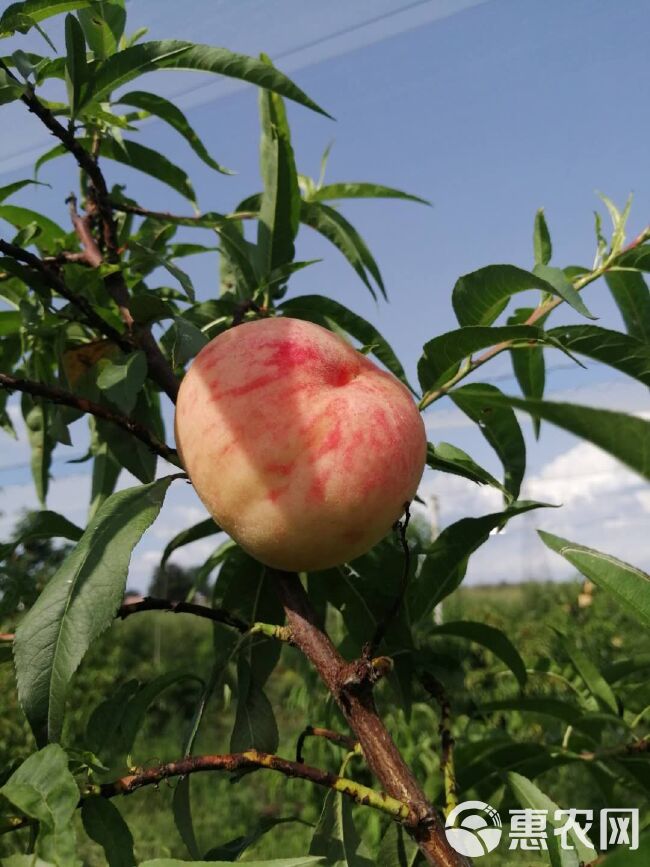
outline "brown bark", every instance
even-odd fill
[[[368,765],[388,795],[409,805],[418,819],[417,824],[409,830],[429,863],[435,867],[466,867],[471,863],[451,848],[446,838],[442,821],[438,813],[428,802],[418,782],[405,762],[377,712],[370,685],[352,677],[354,689],[345,685],[351,682],[350,674],[355,671],[357,665],[345,661],[318,624],[298,575],[274,570],[279,595],[285,610],[293,641],[313,664],[327,688],[337,702],[350,728],[358,740]]]

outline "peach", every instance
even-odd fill
[[[178,398],[175,423],[176,439],[182,461],[197,493],[216,522],[251,555],[268,566],[287,571],[321,570],[346,562],[366,552],[387,534],[414,496],[424,468],[426,449],[424,425],[410,393],[398,380],[327,329],[305,321],[281,317],[248,322],[219,335],[200,351],[182,382]]]

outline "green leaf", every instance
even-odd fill
[[[160,153],[136,142],[125,139],[118,145],[114,140],[104,137],[101,141],[99,155],[112,160],[149,175],[167,185],[194,204],[196,203],[196,195],[186,172],[171,162]],[[40,157],[35,164],[35,172],[38,172],[43,165],[52,160],[68,153],[64,145],[55,147]],[[91,139],[77,139],[81,145],[90,150]]]
[[[98,706],[93,713],[88,726],[89,736],[87,745],[92,752],[99,756],[106,765],[117,766],[124,764],[133,749],[136,738],[143,724],[147,710],[163,691],[180,682],[195,681],[202,685],[200,678],[190,672],[171,671],[161,675],[147,682],[141,683],[132,681],[117,690],[116,694]]]
[[[311,842],[310,854],[325,857],[327,865],[336,865],[336,867],[373,867],[373,862],[354,824],[351,805],[349,799],[338,792],[331,790],[326,796],[321,814]]]
[[[496,404],[497,398],[504,396],[495,386],[483,384],[479,385],[471,384],[449,392],[449,396],[458,407],[470,418],[477,423],[484,437],[496,452],[504,467],[504,486],[514,500],[518,497],[526,466],[526,451],[524,438],[514,412],[508,406]],[[480,400],[481,395],[491,395],[494,400]]]
[[[418,846],[399,824],[391,822],[381,840],[375,867],[414,867],[418,857],[419,851]]]
[[[611,688],[595,664],[568,637],[555,627],[555,631],[559,638],[562,648],[571,661],[590,692],[604,708],[615,714],[619,713],[618,702]]]
[[[568,834],[568,841],[573,849],[564,849],[561,845],[561,838],[553,833],[555,829],[563,826],[566,822],[566,818],[555,818],[555,812],[559,809],[558,805],[545,795],[538,787],[525,777],[510,771],[507,775],[508,782],[516,799],[522,808],[547,811],[548,834],[547,839],[549,856],[552,867],[577,867],[577,862],[588,864],[595,860],[597,853],[594,846],[589,847],[585,845],[577,834],[572,829]]]
[[[138,252],[152,258],[159,266],[167,270],[172,276],[176,278],[182,287],[189,301],[195,302],[195,291],[191,280],[188,274],[176,265],[166,256],[131,239],[129,242],[129,248],[134,251]]]
[[[640,837],[638,849],[632,850],[627,846],[619,846],[609,852],[603,860],[599,862],[599,867],[646,867],[650,858],[650,836],[646,831]]]
[[[101,419],[96,419],[96,426],[99,437],[107,444],[109,453],[117,466],[125,469],[144,484],[154,481],[157,462],[157,455],[138,439],[125,435],[123,430],[112,423]],[[107,467],[106,483],[113,481],[113,475],[110,467]],[[141,395],[137,395],[139,400]]]
[[[533,241],[535,265],[547,265],[552,256],[552,245],[550,235],[543,210],[541,207],[535,214]]]
[[[66,233],[63,228],[50,219],[39,213],[23,207],[12,205],[1,205],[0,210],[0,218],[6,221],[18,229],[23,229],[34,223],[41,230],[35,243],[38,248],[48,252],[56,250],[58,243],[65,241]]]
[[[91,0],[24,0],[24,2],[17,2],[12,4],[5,9],[0,20],[0,35],[7,35],[16,30],[25,33],[25,20],[29,20],[31,26],[50,17],[64,12],[91,6]]]
[[[432,469],[463,477],[478,484],[488,484],[498,489],[508,497],[510,496],[501,483],[497,480],[486,470],[479,465],[466,453],[454,445],[445,442],[441,442],[436,445],[428,442],[427,459],[427,465]]]
[[[232,172],[224,167],[212,158],[201,140],[192,127],[184,114],[170,101],[158,95],[143,91],[133,91],[119,97],[119,103],[136,107],[147,115],[153,115],[163,120],[182,135],[199,158],[210,167],[223,174],[232,174]]]
[[[385,289],[379,269],[367,246],[357,231],[340,213],[329,206],[319,202],[309,202],[302,200],[300,218],[302,222],[317,231],[335,246],[342,253],[370,291],[372,295],[376,300],[376,293],[371,283],[367,271],[372,276],[383,297],[387,298]]]
[[[84,828],[89,837],[103,848],[108,867],[135,867],[136,862],[133,850],[134,843],[131,831],[116,806],[110,801],[101,797],[85,798],[82,803],[81,815]]]
[[[4,70],[0,68],[0,106],[14,101],[20,98],[25,93],[25,86],[16,81]]]
[[[77,114],[81,98],[82,89],[87,82],[88,72],[86,56],[86,47],[84,35],[81,25],[74,15],[67,14],[65,21],[66,69],[66,83],[71,115],[73,119]]]
[[[292,317],[317,323],[327,327],[330,320],[363,345],[372,347],[371,352],[390,371],[408,387],[410,388],[405,372],[398,358],[389,344],[376,328],[364,319],[333,299],[318,295],[306,295],[284,301],[277,308]]]
[[[48,430],[50,419],[51,408],[47,403],[38,399],[34,399],[24,392],[21,396],[21,405],[23,417],[25,421],[28,439],[31,450],[31,469],[37,496],[42,505],[45,505],[49,485],[51,458],[54,444]]]
[[[276,94],[261,89],[259,96],[261,130],[260,162],[263,185],[258,221],[258,246],[263,265],[262,270],[263,275],[270,274],[274,269],[291,263],[295,255],[294,241],[299,227],[301,201],[289,126],[282,98]],[[271,65],[269,60],[263,55],[263,60]]]
[[[9,310],[2,310],[0,313],[0,336],[6,337],[19,331],[23,324],[23,319],[22,315],[19,311]]]
[[[459,278],[453,289],[452,302],[457,319],[462,326],[477,325],[490,325],[504,309],[512,295],[522,291],[537,289],[560,297],[572,306],[576,311],[589,318],[594,318],[587,309],[576,291],[559,269],[554,269],[547,266],[536,266],[534,274],[512,265],[489,265]]]
[[[191,777],[190,775],[181,778],[175,786],[172,801],[172,808],[175,825],[192,859],[197,860],[201,857],[196,839],[193,825],[191,809]]]
[[[166,546],[163,553],[160,564],[160,568],[163,569],[167,561],[173,552],[179,548],[215,534],[221,532],[221,528],[216,524],[212,518],[207,518],[197,524],[178,533]]]
[[[610,271],[605,276],[607,285],[618,307],[629,335],[650,344],[650,291],[642,274],[635,271]]]
[[[272,754],[276,752],[279,744],[279,734],[273,708],[263,690],[255,681],[249,663],[241,656],[238,661],[238,690],[236,718],[230,741],[230,752],[241,752],[251,748]]]
[[[113,54],[117,49],[119,41],[123,34],[126,20],[126,11],[124,7],[124,0],[99,0],[99,2],[94,2],[91,9],[82,9],[77,13],[87,42],[96,59],[102,60]]]
[[[432,635],[450,635],[467,639],[482,645],[496,655],[514,674],[522,690],[525,688],[527,677],[525,664],[518,651],[503,631],[487,624],[473,621],[447,622],[434,628]]]
[[[113,90],[144,73],[159,69],[191,70],[214,73],[242,80],[266,89],[299,103],[319,113],[329,116],[286,76],[275,68],[260,60],[232,52],[224,48],[173,40],[147,42],[124,49],[103,62],[93,65],[91,71],[95,76],[93,100],[104,101]]]
[[[581,296],[574,287],[565,273],[564,270],[546,265],[536,265],[533,270],[533,274],[540,277],[550,285],[555,292],[556,295],[564,300],[579,313],[584,316],[593,320],[598,317],[592,315],[583,302]]]
[[[197,354],[209,341],[205,334],[188,320],[181,316],[177,316],[167,332],[163,335],[162,342],[163,346],[167,351],[174,368],[183,365]]]
[[[411,583],[408,595],[410,613],[413,620],[419,620],[426,616],[435,606],[461,583],[469,557],[486,541],[493,530],[502,526],[512,518],[538,508],[545,507],[549,504],[524,501],[511,503],[504,511],[490,514],[477,518],[465,518],[445,528],[428,550],[416,581]]]
[[[316,189],[307,197],[309,201],[326,201],[346,199],[371,198],[388,198],[405,200],[427,205],[431,204],[428,200],[384,185],[364,182],[342,182],[321,186]]]
[[[26,186],[31,184],[45,186],[44,184],[39,184],[39,182],[32,179],[17,181],[7,185],[0,187],[0,202],[4,201],[7,198]]]
[[[110,450],[108,443],[103,435],[105,427],[98,427],[96,418],[90,418],[89,423],[91,434],[91,441],[90,450],[94,457],[93,464],[91,490],[91,498],[89,508],[89,520],[93,517],[97,510],[113,492],[122,467]]]
[[[76,541],[82,537],[83,530],[58,513],[46,509],[32,514],[23,533],[12,541],[0,545],[0,560],[7,558],[18,546],[39,539],[58,537]]]
[[[506,341],[512,341],[523,346],[522,354],[527,355],[532,348],[531,344],[552,343],[552,339],[540,328],[534,326],[509,324],[501,327],[469,326],[445,333],[427,342],[423,348],[423,354],[418,363],[418,374],[421,387],[425,392],[442,385],[456,373],[460,362],[480,349],[497,345]]]
[[[294,822],[306,825],[311,824],[293,816],[287,817],[262,817],[247,835],[237,837],[224,844],[213,847],[204,855],[212,861],[224,859],[228,862],[241,860],[241,855],[267,833],[280,824],[285,824]]]
[[[504,395],[493,388],[482,384],[465,386],[462,400],[476,412],[481,406],[486,412],[492,407],[513,407],[539,417],[598,446],[646,478],[650,478],[650,422],[638,417],[617,412],[572,404],[527,400]],[[459,391],[450,392],[452,399]]]
[[[25,815],[39,822],[39,831],[36,843],[36,855],[58,865],[79,865],[80,861],[76,857],[76,836],[72,820],[79,801],[79,789],[68,767],[68,757],[60,746],[52,744],[28,757],[17,769],[0,789],[0,793]]]
[[[170,476],[144,486],[132,488],[114,494],[104,503],[90,522],[77,546],[67,557],[18,626],[14,647],[19,696],[22,706],[39,743],[59,740],[62,729],[67,685],[90,645],[111,623],[123,597],[132,550],[159,513],[166,491],[174,477]]]
[[[650,342],[615,331],[592,325],[569,325],[550,329],[547,333],[569,350],[586,356],[615,368],[650,387]]]
[[[144,384],[147,374],[147,364],[146,357],[143,352],[137,351],[121,359],[111,360],[105,360],[97,379],[97,385],[104,393],[108,400],[125,413],[130,414],[134,407],[138,396]]]
[[[543,531],[537,531],[545,545],[558,553],[589,579],[608,592],[646,627],[650,627],[650,576],[633,566],[617,559],[612,556],[567,540]]]

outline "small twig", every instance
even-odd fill
[[[455,744],[451,731],[451,705],[444,686],[431,674],[423,671],[420,675],[420,681],[429,694],[437,701],[440,709],[440,721],[438,730],[441,738],[441,746],[440,767],[443,774],[445,797],[445,816],[458,804],[458,798],[453,749]]]
[[[89,225],[88,217],[82,219],[77,210],[77,198],[72,192],[65,202],[69,205],[70,216],[72,224],[84,250],[84,255],[85,259],[91,267],[99,267],[103,262],[103,257],[91,232]]]
[[[318,768],[295,762],[270,754],[251,749],[241,753],[189,757],[132,773],[109,783],[87,786],[83,789],[79,805],[93,797],[111,798],[120,795],[126,795],[146,786],[155,785],[166,779],[179,776],[183,777],[193,773],[209,771],[219,771],[232,772],[240,770],[269,769],[278,772],[289,778],[298,778],[343,794],[357,803],[380,811],[410,827],[417,825],[418,817],[405,803],[347,778],[338,776]],[[9,817],[0,824],[0,835],[33,824],[33,820],[21,817]]]
[[[170,221],[182,225],[201,225],[211,227],[207,222],[208,215],[204,214],[184,215],[175,214],[170,212],[151,210],[132,203],[110,199],[110,204],[113,209],[118,211],[161,221]],[[238,221],[259,216],[256,212],[237,212],[224,215],[214,215],[214,228],[224,221]]]
[[[66,405],[115,424],[141,441],[153,452],[176,466],[180,466],[179,458],[176,450],[159,441],[145,426],[115,411],[54,386],[0,372],[0,387],[8,391],[21,391],[57,404]]]
[[[299,736],[296,746],[296,761],[301,764],[304,763],[303,753],[304,743],[308,737],[318,737],[323,738],[351,752],[361,752],[360,746],[354,738],[323,727],[316,727],[308,725]]]
[[[0,641],[11,642],[14,640],[15,636],[13,633],[0,633]]]
[[[148,596],[137,602],[123,604],[118,610],[116,617],[125,619],[133,614],[145,611],[161,610],[179,614],[183,613],[190,614],[218,622],[231,627],[244,634],[249,632],[251,625],[222,608],[212,608],[198,604],[152,597]]]
[[[383,640],[392,623],[399,613],[407,590],[410,570],[410,551],[406,535],[411,515],[409,503],[404,503],[404,519],[396,523],[395,528],[398,533],[404,557],[402,574],[398,594],[383,618],[377,625],[374,635],[364,655],[373,656]]]

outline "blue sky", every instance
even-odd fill
[[[327,175],[329,180],[369,180],[389,184],[431,199],[433,208],[382,201],[346,203],[342,209],[360,229],[379,261],[391,301],[377,306],[347,264],[308,229],[300,237],[298,258],[324,257],[324,261],[293,278],[291,294],[328,293],[375,323],[390,341],[413,376],[423,342],[456,325],[449,300],[457,276],[492,262],[532,265],[531,233],[535,209],[544,206],[554,242],[554,265],[590,264],[594,256],[593,209],[604,210],[595,192],[601,190],[620,203],[634,191],[630,236],[649,221],[650,181],[646,166],[650,123],[642,100],[649,64],[646,43],[647,4],[634,0],[614,6],[603,0],[499,0],[407,3],[384,0],[306,4],[297,0],[196,2],[129,2],[130,26],[150,25],[149,38],[175,37],[210,42],[253,54],[264,50],[337,120],[333,122],[291,105],[290,114],[299,170],[317,175],[322,148],[334,139]],[[517,519],[502,537],[493,538],[470,565],[469,580],[493,581],[566,575],[561,560],[543,550],[533,531],[537,525],[650,567],[650,544],[642,530],[650,512],[650,499],[640,480],[595,449],[547,426],[538,443],[529,438],[530,495],[565,504],[565,508]],[[156,90],[177,100],[215,158],[239,173],[231,179],[216,174],[199,162],[174,132],[155,120],[144,125],[141,140],[189,170],[203,210],[227,210],[259,187],[257,106],[255,89],[194,74],[159,73],[124,88]],[[565,356],[549,353],[548,396],[639,413],[650,411],[647,390],[593,363],[587,371],[567,368]],[[19,106],[2,107],[6,134],[0,143],[0,185],[28,175],[31,155],[51,147],[51,140]],[[0,538],[8,534],[17,506],[34,504],[29,485],[25,444],[3,439],[0,455]],[[201,507],[186,490],[172,495],[157,526],[135,554],[131,582],[143,587],[160,546],[181,524],[201,519]],[[438,496],[441,523],[498,508],[498,499],[462,480],[427,475],[423,492]],[[430,439],[452,441],[497,472],[499,466],[476,430],[442,400],[425,415]],[[65,196],[75,186],[76,170],[70,159],[45,166],[41,178],[53,185],[25,191],[13,200],[66,222]],[[82,523],[87,481],[60,446],[50,505]],[[189,204],[160,184],[106,162],[108,181],[127,181],[127,193],[148,207],[189,213]],[[203,299],[217,292],[217,262],[211,255],[184,261]],[[588,290],[587,302],[604,327],[620,327],[620,320],[603,284]],[[484,372],[506,391],[516,391],[505,356]],[[210,549],[198,542],[178,562],[198,562]],[[554,323],[577,321],[577,316],[561,308]],[[85,437],[80,429],[71,453],[81,453]],[[15,40],[15,47],[37,47],[31,37]]]

